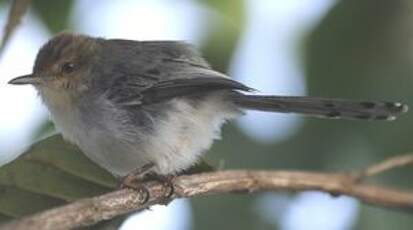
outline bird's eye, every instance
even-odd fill
[[[67,62],[63,64],[61,68],[61,69],[63,73],[70,73],[74,71],[75,67],[75,65],[71,62]]]

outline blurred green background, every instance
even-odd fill
[[[296,60],[301,68],[306,94],[317,96],[395,100],[413,105],[413,1],[407,0],[348,0],[344,1],[329,1],[331,5],[316,24],[291,43],[294,47]],[[295,169],[325,171],[339,171],[357,169],[392,156],[408,152],[413,149],[412,135],[413,116],[408,114],[393,122],[366,122],[299,118],[298,124],[292,134],[279,139],[261,141],[249,135],[236,123],[227,124],[223,130],[223,140],[217,142],[206,157],[207,161],[218,167],[224,161],[224,168],[257,169]],[[320,222],[311,214],[317,212],[306,206],[299,206],[300,194],[276,194],[238,195],[225,195],[197,198],[190,200],[192,220],[191,229],[358,229],[413,229],[413,216],[404,212],[356,204],[350,200],[350,212],[346,206],[335,205],[329,212],[336,213],[331,217],[320,210],[321,225],[316,225],[312,222]],[[180,1],[176,0],[172,4],[196,4],[202,8],[208,9],[210,18],[206,18],[207,23],[198,24],[199,38],[198,43],[208,61],[218,70],[228,73],[248,22],[247,13],[252,4],[261,4],[265,0],[244,2],[240,0],[220,1],[216,0]],[[29,11],[30,15],[39,19],[46,27],[50,36],[60,31],[70,29],[78,32],[79,21],[73,20],[73,11],[76,1],[33,0]],[[413,189],[413,168],[408,168],[390,172],[372,179],[371,182],[407,189]],[[342,219],[341,214],[350,216],[341,227],[329,228],[311,228],[310,226],[322,226],[323,221],[334,221],[335,217]],[[45,120],[33,134],[33,141],[54,127]],[[293,219],[289,213],[294,213],[295,204],[300,208],[304,218]],[[252,82],[256,78],[274,78],[283,77],[277,72],[273,72],[266,76],[250,76]],[[94,1],[87,10],[81,11],[91,13],[99,7],[100,1]],[[9,6],[9,1],[1,1],[2,13],[6,12]],[[288,224],[288,218],[304,223],[295,225]],[[134,27],[133,21],[121,26]],[[306,4],[309,11],[312,5],[311,1]],[[281,129],[277,133],[289,132]],[[50,204],[61,204],[58,200]],[[250,58],[259,59],[259,55]],[[331,198],[326,196],[321,201]],[[147,27],[152,26],[148,20]],[[269,51],[277,53],[278,49]],[[275,205],[272,209],[268,204]],[[23,19],[22,24],[28,23]]]

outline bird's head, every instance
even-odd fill
[[[77,35],[70,33],[61,33],[49,40],[39,51],[36,58],[32,73],[12,79],[9,83],[18,85],[27,84],[33,84],[41,94],[45,93],[51,97],[58,97],[62,94],[79,94],[83,91],[87,90],[91,72],[98,57],[97,52],[99,49],[99,39],[89,37],[82,35]]]

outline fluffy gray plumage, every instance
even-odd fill
[[[57,128],[67,140],[79,146],[88,157],[115,175],[124,176],[135,169],[149,163],[155,163],[154,172],[161,174],[175,174],[192,166],[220,135],[221,124],[242,114],[242,109],[251,109],[275,112],[292,112],[321,117],[372,120],[370,119],[389,120],[406,111],[407,107],[399,103],[379,102],[356,102],[339,99],[328,99],[308,97],[289,97],[250,95],[251,89],[243,84],[229,79],[223,74],[213,70],[197,51],[189,44],[173,41],[149,41],[109,40],[65,33],[53,38],[40,50],[36,60],[32,75],[14,79],[11,83],[18,84],[30,83],[35,85],[48,109]]]

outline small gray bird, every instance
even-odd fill
[[[191,45],[177,41],[138,41],[96,38],[68,33],[63,33],[54,37],[41,48],[34,64],[33,73],[13,79],[9,84],[33,84],[49,110],[56,127],[67,141],[75,144],[92,160],[116,176],[122,177],[145,165],[152,164],[152,172],[161,175],[176,174],[194,165],[220,135],[220,128],[225,122],[241,115],[243,110],[255,110],[288,113],[297,113],[324,118],[337,118],[371,120],[393,120],[397,116],[407,111],[407,106],[401,103],[385,102],[356,101],[310,97],[292,97],[256,95],[252,89],[212,69],[209,65]]]

